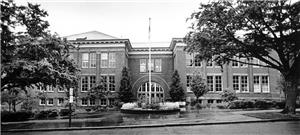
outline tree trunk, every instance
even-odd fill
[[[285,93],[286,97],[285,102],[285,107],[282,112],[282,113],[295,114],[296,110],[296,102],[298,93],[297,90],[297,80],[290,79],[286,79],[287,87],[288,87],[286,92]]]
[[[12,105],[13,103],[13,111],[16,112],[16,101],[13,101]]]

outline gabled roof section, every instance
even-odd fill
[[[119,38],[109,35],[108,35],[104,33],[96,31],[88,31],[90,32],[81,33],[68,36],[66,36],[64,37],[68,40],[96,40],[111,39],[117,39]]]

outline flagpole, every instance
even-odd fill
[[[148,99],[149,97],[149,104],[151,104],[151,68],[152,70],[151,61],[151,50],[150,39],[151,25],[151,19],[149,16],[149,22],[148,37],[149,51],[149,67],[148,65],[149,70],[148,68],[149,74],[149,92],[148,95],[149,93]]]

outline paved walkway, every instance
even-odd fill
[[[261,119],[242,115],[248,113],[254,113],[275,112],[279,112],[282,110],[266,110],[244,111],[219,111],[221,110],[215,111],[211,110],[206,113],[211,113],[214,115],[209,115],[209,117],[205,117],[201,118],[197,117],[177,118],[165,119],[146,120],[138,121],[138,123],[132,123],[128,125],[108,126],[103,126],[103,125],[91,127],[92,126],[74,127],[70,128],[66,126],[64,127],[56,125],[57,126],[39,129],[33,128],[35,129],[14,129],[10,131],[33,131],[31,130],[40,131],[50,131],[57,130],[55,131],[63,130],[61,131],[68,130],[76,130],[107,129],[114,129],[133,128],[166,127],[180,126],[201,125],[217,125],[221,124],[244,123],[253,123],[268,122],[276,120],[277,121],[285,121],[284,119],[280,120],[276,119]],[[9,122],[0,124],[3,126],[16,125],[29,124],[33,123],[37,125],[41,125],[44,123],[50,124],[53,123],[63,123],[67,126],[68,119],[61,119],[59,120],[35,120],[20,122]],[[104,119],[102,118],[92,118],[88,119],[73,119],[72,122],[75,123],[81,123],[98,122]],[[298,108],[297,111],[300,111]]]

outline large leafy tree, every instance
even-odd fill
[[[47,85],[69,88],[75,86],[77,81],[76,76],[78,69],[73,62],[73,61],[68,58],[69,54],[69,49],[73,46],[66,41],[59,38],[57,34],[52,34],[47,30],[49,23],[43,19],[48,15],[46,11],[41,9],[39,5],[27,3],[29,4],[26,6],[22,6],[16,5],[12,0],[1,1],[1,91],[9,91],[17,96],[20,91],[26,91],[26,88],[34,86],[41,86],[45,87]]]
[[[194,75],[191,81],[191,91],[193,91],[193,92],[196,97],[197,103],[199,102],[199,97],[200,97],[207,93],[209,90],[206,85],[205,81],[202,77],[201,75],[197,74],[195,75]]]
[[[191,31],[185,36],[185,43],[187,43],[187,51],[192,52],[199,52],[197,58],[209,60],[214,56],[213,60],[220,64],[224,64],[232,61],[236,61],[241,63],[266,67],[275,69],[279,71],[290,86],[286,92],[287,97],[285,107],[283,111],[285,113],[295,113],[295,105],[298,91],[297,90],[297,86],[300,76],[300,11],[300,2],[292,3],[289,1],[284,0],[276,1],[241,1],[223,1],[213,2],[206,4],[201,4],[199,10],[191,15],[190,21],[192,21]],[[261,61],[266,64],[259,64],[250,62],[253,57]],[[249,61],[242,61],[233,58],[247,58]]]
[[[128,70],[125,66],[122,71],[122,77],[120,83],[119,96],[120,101],[125,102],[123,103],[131,102],[133,97],[133,93],[131,91],[132,87],[130,83],[130,77],[128,71]]]
[[[183,101],[185,97],[185,95],[182,85],[180,81],[180,77],[177,70],[175,70],[172,76],[172,82],[170,86],[170,90],[169,92],[171,99],[171,101],[175,102],[178,101]]]

